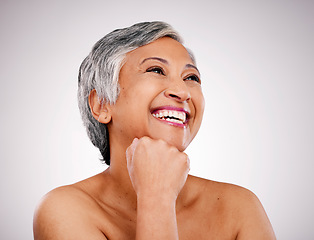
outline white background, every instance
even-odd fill
[[[314,58],[314,1],[250,1],[203,1],[199,0],[119,1],[92,0],[84,1],[39,0],[17,1],[1,0],[0,5],[0,95],[1,99],[0,138],[0,185],[1,189],[0,208],[0,239],[32,239],[32,217],[36,204],[46,192],[61,185],[70,184],[103,171],[106,167],[99,162],[99,154],[89,141],[81,122],[76,99],[78,66],[96,41],[114,29],[129,26],[140,21],[162,20],[170,23],[185,38],[185,45],[194,51],[202,77],[206,108],[202,127],[197,137],[187,151],[191,160],[191,174],[210,179],[237,184],[250,189],[260,198],[272,223],[278,239],[294,239],[303,240],[314,239],[313,219],[314,211],[314,163],[314,108],[313,82]]]

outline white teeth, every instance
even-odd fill
[[[178,118],[182,120],[184,123],[186,120],[186,114],[182,112],[179,112],[178,114]]]
[[[181,123],[179,124],[185,123],[186,119],[186,113],[179,111],[169,110],[171,111],[165,110],[159,110],[157,113],[153,113],[153,116],[157,118],[162,119],[167,121],[177,123]]]
[[[182,121],[175,119],[168,119],[167,121],[173,122],[176,123],[180,123],[181,125]]]
[[[181,119],[178,112],[172,112],[174,117],[177,118]]]

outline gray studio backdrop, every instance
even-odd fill
[[[206,109],[202,127],[198,135],[187,151],[191,160],[191,174],[214,180],[233,183],[249,188],[261,199],[279,239],[314,239],[313,221],[314,184],[312,172],[314,166],[313,127],[314,117],[313,110],[314,96],[313,67],[314,59],[313,1],[166,1],[59,1],[4,1],[0,2],[0,72],[1,86],[0,151],[1,205],[0,239],[32,239],[32,217],[35,207],[42,195],[58,186],[75,182],[103,171],[107,167],[98,162],[99,154],[89,141],[81,122],[76,102],[77,74],[80,63],[97,40],[113,29],[127,26],[140,21],[161,20],[169,22],[181,33],[185,40],[185,45],[194,51],[202,75],[203,89],[206,100]]]

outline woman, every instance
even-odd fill
[[[80,69],[78,98],[81,115],[92,143],[99,148],[105,162],[110,166],[102,173],[78,183],[53,190],[44,197],[34,216],[34,235],[35,239],[194,239],[275,239],[271,225],[258,199],[248,190],[229,184],[215,182],[188,175],[189,169],[189,157],[183,152],[195,136],[201,124],[204,107],[200,76],[193,57],[182,44],[181,38],[168,24],[161,22],[138,23],[128,28],[113,31],[96,43],[88,57],[83,62]]]

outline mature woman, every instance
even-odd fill
[[[80,68],[78,98],[81,115],[92,143],[99,148],[104,160],[109,166],[104,172],[75,184],[55,189],[44,197],[34,216],[34,235],[35,239],[179,239],[275,239],[271,225],[258,199],[248,190],[229,184],[215,182],[188,175],[189,169],[189,157],[183,152],[198,132],[202,119],[204,107],[204,99],[202,93],[200,75],[192,55],[182,44],[181,38],[168,24],[161,22],[146,22],[133,25],[128,28],[115,30],[97,42],[88,56],[83,62]]]

